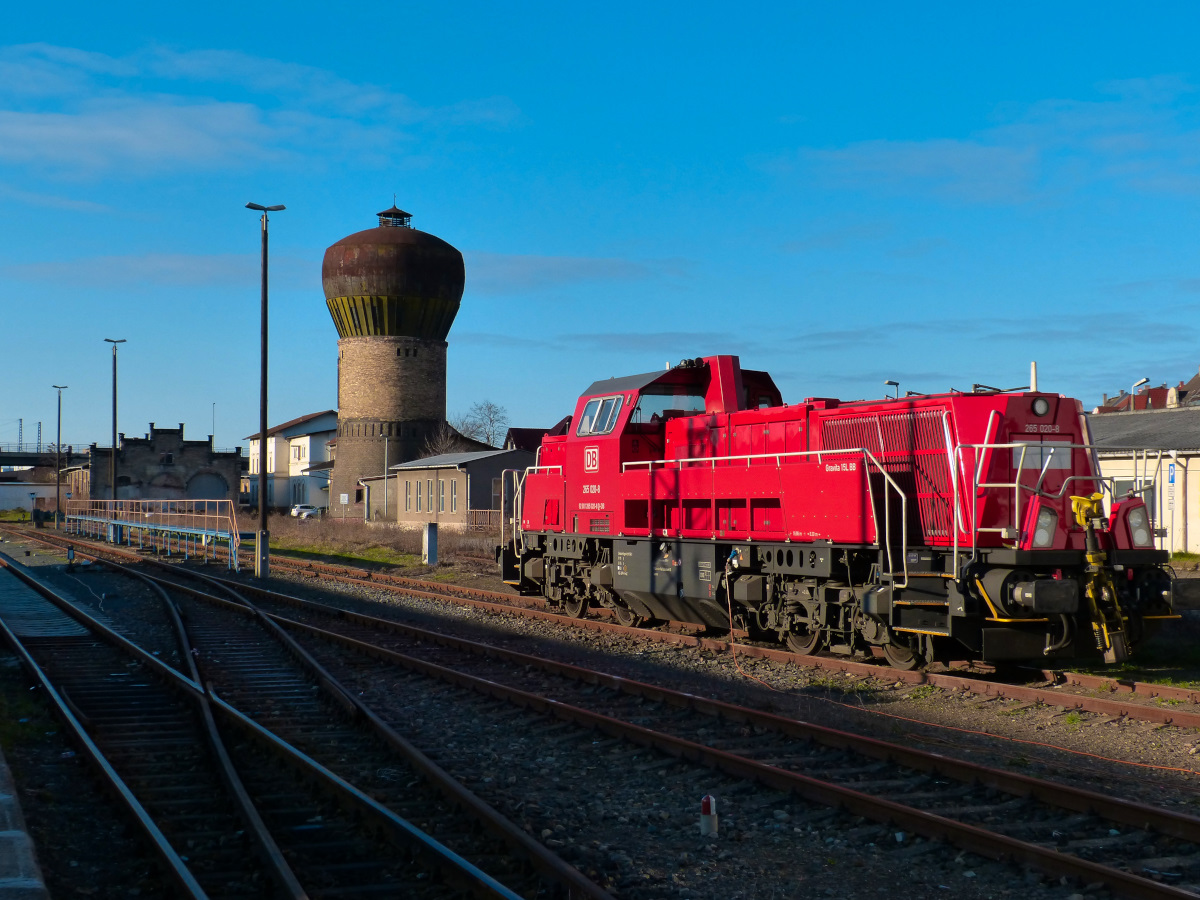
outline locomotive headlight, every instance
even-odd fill
[[[1056,512],[1049,508],[1042,508],[1038,514],[1033,539],[1033,547],[1041,549],[1053,546],[1057,528],[1058,516]]]
[[[1146,507],[1139,507],[1129,512],[1128,521],[1132,540],[1134,545],[1142,547],[1153,546],[1153,541],[1148,522]]]
[[[1032,406],[1032,410],[1034,414],[1040,417],[1047,415],[1050,410],[1050,403],[1045,397],[1039,397],[1034,399]]]

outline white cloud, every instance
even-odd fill
[[[1087,184],[1104,184],[1136,192],[1200,192],[1200,107],[1193,88],[1174,76],[1104,84],[1102,100],[1049,99],[1025,106],[1009,105],[997,110],[997,124],[968,135],[935,137],[925,140],[867,140],[829,148],[807,147],[760,162],[763,169],[788,177],[798,177],[840,190],[882,191],[938,197],[963,203],[1012,204],[1045,200]]]
[[[256,291],[259,283],[261,261],[258,254],[144,254],[96,256],[65,260],[17,264],[0,267],[0,276],[13,280],[55,285],[86,285],[95,290],[122,290],[152,287],[190,288],[197,287],[236,287]],[[313,290],[320,284],[319,265],[311,259],[272,255],[270,265],[272,287]]]
[[[134,167],[139,170],[251,165],[288,158],[294,163],[318,149],[384,163],[412,151],[416,130],[432,134],[446,129],[508,126],[520,116],[514,104],[505,97],[475,98],[441,107],[426,107],[387,87],[352,82],[325,70],[231,51],[211,50],[179,52],[155,46],[121,58],[44,44],[0,47],[0,160],[77,175]]]

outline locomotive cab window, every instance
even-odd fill
[[[642,390],[636,407],[631,416],[632,422],[656,422],[672,416],[703,414],[706,409],[705,395],[689,386],[677,385],[652,385]]]
[[[576,432],[578,436],[593,435],[599,435],[611,433],[616,424],[622,404],[622,397],[598,398],[588,401],[582,415]]]
[[[1044,467],[1048,470],[1072,470],[1072,449],[1068,446],[1056,446],[1052,443],[1044,444],[1023,444],[1012,448],[1012,465],[1015,471],[1019,466],[1022,471],[1041,471]]]

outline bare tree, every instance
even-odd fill
[[[505,408],[489,400],[485,400],[473,404],[467,415],[475,426],[477,438],[492,446],[497,446],[497,442],[503,437],[508,425],[508,413]]]
[[[475,440],[483,440],[482,430],[479,421],[473,418],[469,412],[467,413],[460,413],[450,417],[448,425],[463,436]]]
[[[462,440],[463,436],[455,426],[447,422],[443,422],[428,436],[421,449],[422,457],[434,456],[466,450],[469,446]]]

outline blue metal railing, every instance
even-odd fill
[[[169,556],[173,540],[176,552],[182,552],[186,560],[196,556],[216,558],[217,545],[223,543],[228,551],[228,566],[238,570],[237,553],[242,537],[237,524],[235,504],[228,500],[69,500],[66,509],[66,522],[69,531],[109,541],[144,548],[148,540],[154,546],[161,546]]]

